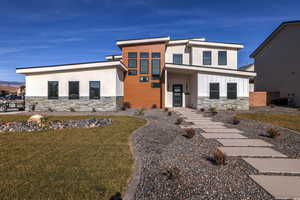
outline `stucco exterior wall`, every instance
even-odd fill
[[[299,44],[300,44],[300,24],[290,24],[284,28],[254,57],[255,61],[255,69],[257,73],[257,76],[255,80],[255,91],[260,91],[275,92],[280,91],[280,97],[288,97],[289,94],[294,94],[294,100],[296,105],[300,106],[300,77],[299,56],[300,48]]]
[[[171,45],[166,47],[166,63],[173,63],[173,54],[182,54],[183,56],[183,64],[189,65],[191,64],[190,57],[191,56],[190,52],[190,48],[185,45]]]

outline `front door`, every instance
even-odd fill
[[[173,85],[173,107],[182,107],[182,92],[183,92],[182,90],[183,88],[181,84],[175,84],[177,85]]]

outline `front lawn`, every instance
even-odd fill
[[[279,126],[287,128],[300,132],[300,115],[284,114],[279,114],[261,113],[243,113],[235,115],[239,118],[247,118],[253,120],[264,122]]]
[[[51,130],[38,132],[6,133],[0,134],[0,199],[104,199],[108,199],[117,192],[124,192],[132,172],[133,160],[128,143],[128,139],[132,132],[139,127],[145,124],[145,120],[138,118],[122,116],[109,116],[114,120],[114,124],[101,128]],[[8,116],[0,116],[0,121],[5,121],[26,120],[28,116],[6,115]],[[91,118],[91,116],[75,116],[71,117],[49,117],[49,120],[62,120]]]

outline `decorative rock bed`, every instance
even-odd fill
[[[112,119],[108,118],[103,119],[89,118],[91,119],[73,120],[66,120],[62,121],[58,120],[50,121],[44,121],[44,123],[28,122],[24,121],[20,122],[13,122],[1,123],[0,121],[0,132],[28,132],[46,130],[54,129],[55,130],[69,128],[84,128],[103,127],[112,124]]]

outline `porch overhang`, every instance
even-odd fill
[[[239,76],[251,77],[255,77],[256,76],[256,72],[252,72],[236,70],[228,69],[217,68],[201,66],[191,65],[181,65],[169,63],[165,63],[165,68],[169,71],[184,73],[201,72],[211,73],[218,74],[234,75]]]

